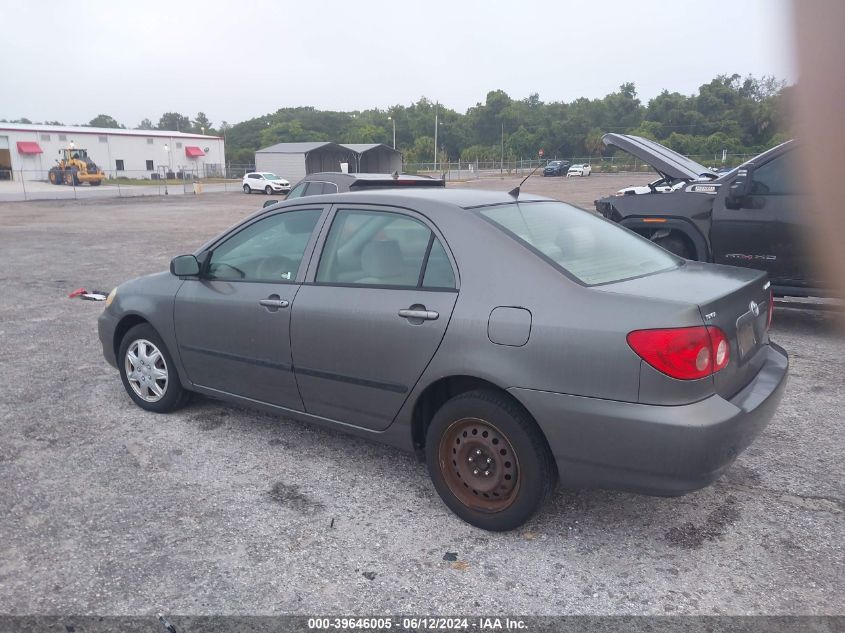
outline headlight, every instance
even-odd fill
[[[105,307],[108,308],[112,303],[116,295],[117,289],[118,288],[114,288],[108,295],[105,302]]]

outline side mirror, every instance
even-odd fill
[[[268,200],[263,203],[262,208],[266,208],[279,202],[278,200],[270,199],[272,200]]]
[[[731,184],[729,189],[731,197],[736,198],[745,197],[751,193],[753,176],[753,168],[743,168],[738,170],[737,175]]]
[[[187,255],[182,255],[172,258],[170,265],[170,273],[179,277],[191,276],[195,276],[199,275],[200,269],[199,263],[197,259],[194,255],[191,254]]]
[[[751,193],[752,187],[753,169],[749,167],[739,169],[736,176],[729,186],[729,191],[725,201],[726,207],[736,209],[740,208],[743,199]]]

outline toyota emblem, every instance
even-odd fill
[[[755,301],[751,301],[749,305],[749,308],[751,312],[755,317],[759,316],[760,312],[759,306]]]

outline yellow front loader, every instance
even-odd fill
[[[105,178],[104,172],[88,157],[87,150],[76,148],[68,148],[59,151],[61,158],[56,161],[57,165],[51,168],[48,175],[50,182],[55,185],[63,184],[76,186],[82,183],[88,183],[92,186],[99,186]]]

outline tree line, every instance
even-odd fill
[[[537,94],[516,100],[500,89],[489,92],[485,100],[461,113],[423,97],[411,105],[351,112],[328,111],[307,107],[280,108],[276,112],[231,125],[224,121],[216,128],[202,111],[192,118],[172,111],[162,115],[157,124],[146,118],[134,129],[160,129],[225,136],[227,162],[234,164],[253,164],[255,150],[281,142],[330,141],[345,143],[383,143],[392,146],[395,123],[397,149],[402,150],[407,164],[434,161],[435,113],[437,122],[438,162],[460,159],[466,161],[532,158],[542,149],[546,158],[597,157],[610,152],[600,141],[605,132],[631,133],[656,140],[686,155],[713,156],[722,152],[755,154],[789,138],[789,105],[794,88],[774,78],[733,75],[720,75],[699,87],[696,94],[686,95],[665,90],[644,104],[638,97],[634,83],[623,83],[618,90],[598,99],[579,98],[569,102],[542,102]],[[97,127],[124,127],[109,115],[101,114],[86,124]]]

